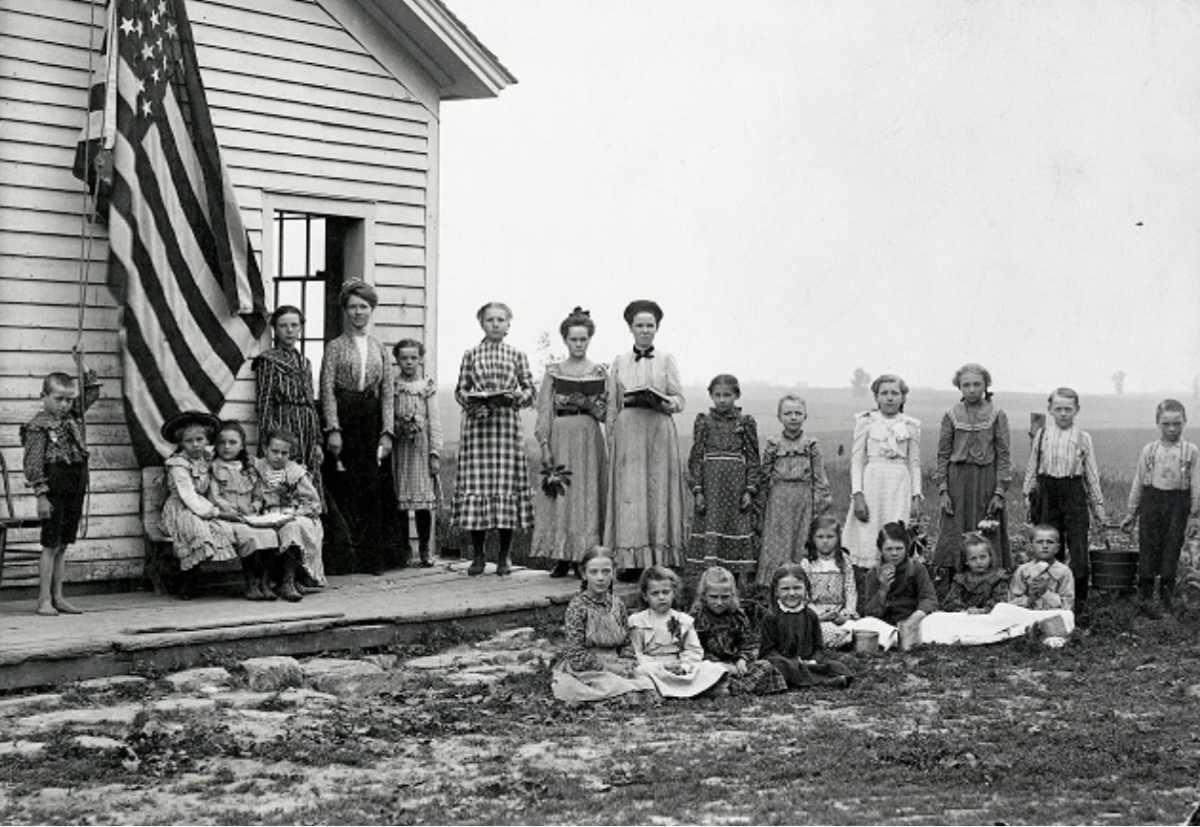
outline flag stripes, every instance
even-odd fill
[[[116,36],[104,93],[92,90],[93,101],[114,96],[115,134],[111,141],[113,177],[109,217],[110,237],[109,286],[121,304],[125,408],[135,451],[141,465],[157,464],[175,448],[160,437],[161,423],[182,410],[199,409],[219,413],[243,363],[254,352],[265,325],[264,288],[216,141],[205,98],[183,0],[112,0],[109,26]],[[95,139],[91,118],[81,141]]]

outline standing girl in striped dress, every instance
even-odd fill
[[[498,529],[500,544],[496,573],[502,576],[511,573],[508,557],[514,529],[530,528],[533,523],[533,505],[528,479],[528,464],[519,409],[532,405],[536,391],[526,355],[504,342],[511,323],[511,309],[501,302],[488,302],[476,314],[485,336],[482,342],[464,353],[454,396],[463,409],[462,430],[453,507],[453,524],[471,533],[473,559],[467,574],[474,576],[484,573],[486,530]]]
[[[437,487],[443,438],[436,396],[436,385],[432,377],[419,375],[426,349],[423,344],[413,339],[403,339],[395,345],[393,351],[398,368],[395,386],[395,439],[392,457],[393,476],[400,518],[402,543],[406,548],[409,542],[408,511],[414,511],[419,543],[419,558],[421,567],[433,567],[430,554],[433,514],[438,505]]]
[[[324,497],[320,466],[323,459],[321,425],[314,392],[312,363],[297,347],[306,319],[300,308],[281,304],[270,317],[276,344],[255,358],[253,366],[256,377],[256,406],[259,441],[259,457],[265,453],[262,435],[273,429],[285,429],[296,437],[295,461],[306,467],[322,501]]]

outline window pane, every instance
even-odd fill
[[[302,283],[297,281],[276,281],[276,307],[284,304],[288,304],[303,308],[302,301]]]
[[[276,219],[272,222],[273,242],[276,257],[275,268],[275,272],[271,275],[280,275],[282,266],[282,240],[284,232],[284,225],[283,214],[281,213],[276,215]]]
[[[315,281],[307,281],[307,305],[305,309],[306,319],[306,335],[321,339],[325,326],[325,315],[326,285],[324,281]]]
[[[326,237],[326,219],[321,216],[312,216],[310,227],[311,238],[310,243],[310,274],[315,274],[319,271],[324,270],[326,265],[325,251]]]
[[[286,224],[281,245],[282,256],[282,276],[302,276],[306,275],[305,223],[304,216],[288,215],[285,219]]]
[[[309,359],[312,364],[314,372],[313,380],[316,384],[319,379],[321,365],[324,349],[324,343],[321,339],[306,341],[304,344],[304,354]],[[314,384],[315,391],[319,395],[320,391],[318,387]]]

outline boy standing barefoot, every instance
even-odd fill
[[[20,430],[24,454],[24,472],[27,484],[37,496],[37,514],[42,521],[41,538],[42,551],[39,566],[39,595],[37,612],[42,615],[79,614],[80,610],[65,600],[63,590],[66,549],[76,538],[88,482],[88,455],[82,424],[84,412],[100,397],[100,384],[92,371],[85,371],[85,391],[81,400],[77,380],[66,373],[54,372],[44,379],[42,392],[43,410]],[[83,372],[82,353],[76,348],[74,354],[78,369]]]

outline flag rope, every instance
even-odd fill
[[[77,383],[81,408],[80,425],[83,444],[88,446],[85,402],[86,386],[84,332],[87,290],[90,279],[91,258],[94,244],[94,217],[89,209],[89,187],[85,179],[81,199],[81,226],[79,280],[76,341],[72,349],[76,364]],[[94,42],[97,0],[89,0],[88,55],[89,100],[85,100],[84,111],[84,130],[87,131],[91,115],[90,95],[95,79]],[[90,516],[90,473],[87,478],[82,519],[78,535],[80,539],[87,539]],[[93,162],[91,155],[91,141],[84,141],[84,169],[90,169]],[[106,108],[101,117],[101,134],[104,134],[103,124],[107,116]]]

